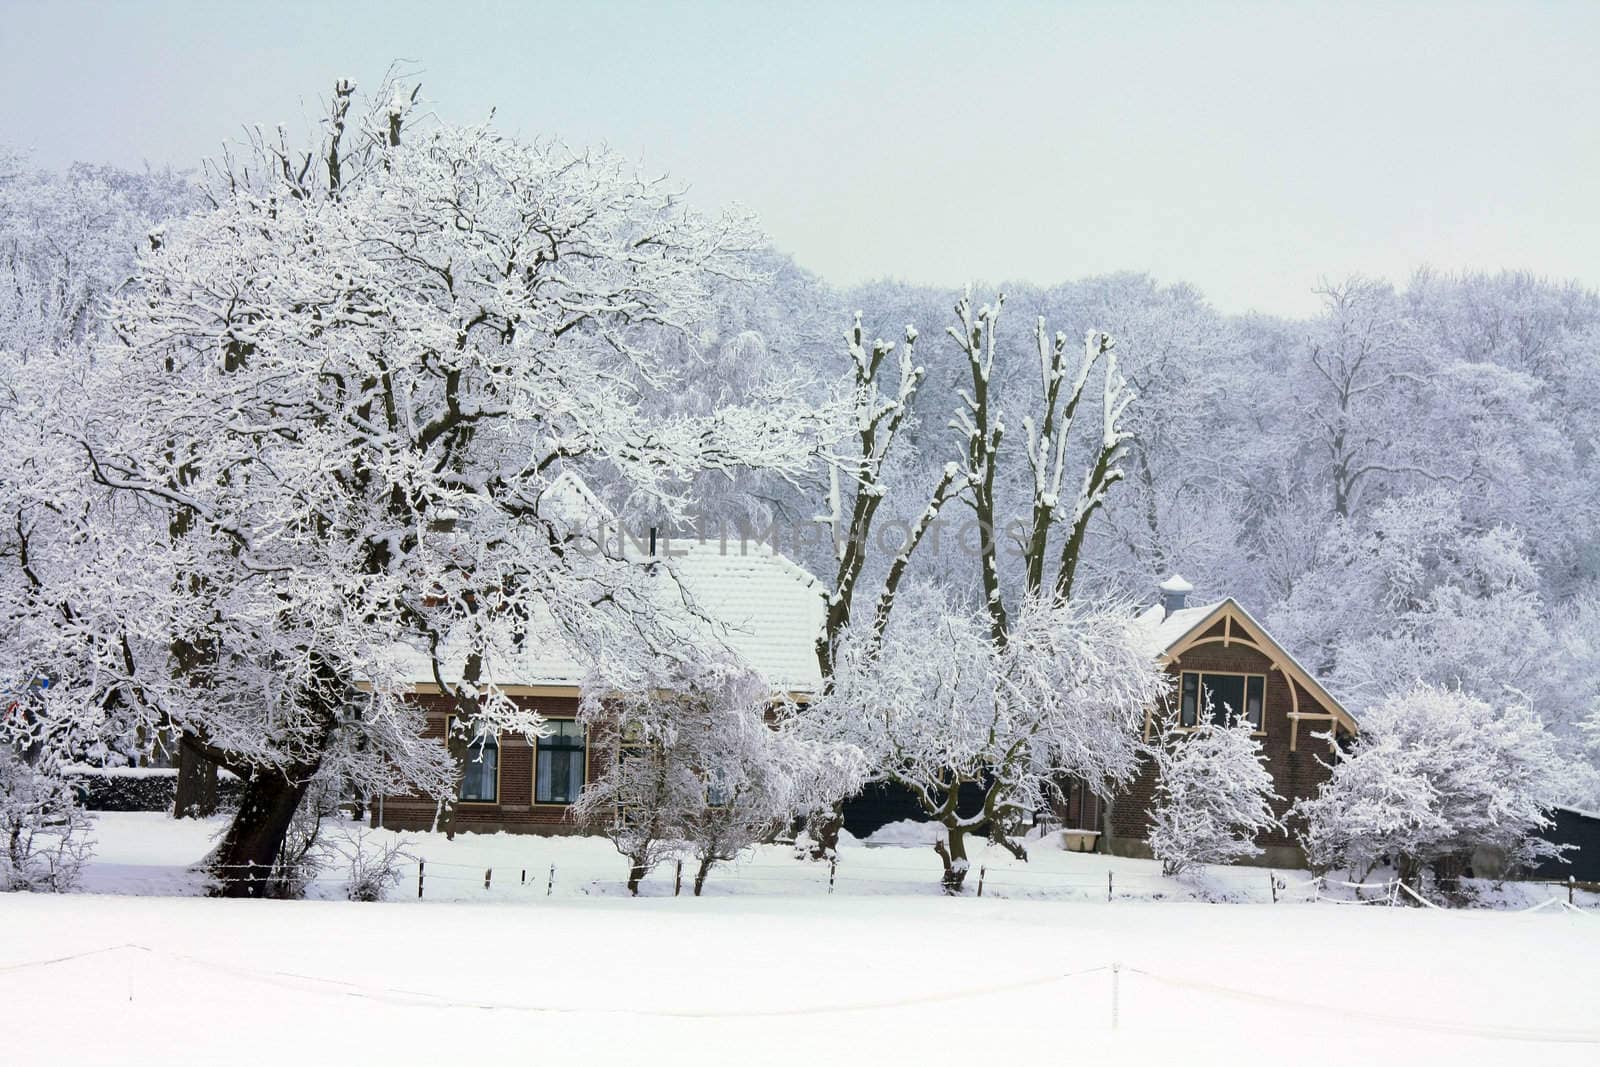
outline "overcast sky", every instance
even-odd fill
[[[1515,268],[1600,282],[1600,3],[1245,5],[1241,4],[585,3],[83,3],[0,0],[0,139],[33,148],[39,163],[195,164],[247,122],[301,121],[340,74],[374,86],[393,58],[416,60],[427,96],[447,119],[476,119],[495,107],[503,128],[584,143],[604,142],[685,183],[704,204],[738,201],[758,212],[776,243],[828,280],[843,284],[885,276],[955,286],[967,280],[1052,282],[1126,268],[1199,285],[1222,310],[1307,313],[1318,278],[1360,271],[1401,280],[1416,266]]]

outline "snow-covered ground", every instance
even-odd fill
[[[1527,913],[1401,909],[1298,902],[1244,906],[1173,899],[1205,892],[1170,883],[1159,902],[1151,865],[1035,848],[1032,877],[1055,887],[1041,891],[993,860],[983,898],[943,899],[933,887],[938,862],[924,849],[847,847],[831,897],[825,870],[770,849],[732,877],[715,878],[709,899],[671,898],[671,876],[652,879],[646,900],[619,896],[620,862],[605,841],[496,836],[443,840],[416,834],[430,871],[423,903],[416,903],[414,872],[392,905],[96,895],[0,896],[0,1001],[7,1005],[0,1060],[14,1062],[442,1063],[512,1056],[564,1063],[1105,1063],[1402,1062],[1589,1064],[1600,1061],[1600,914],[1554,907]],[[196,891],[199,883],[184,872],[217,827],[143,814],[100,817],[100,854],[86,886],[98,894]],[[1259,899],[1271,900],[1266,871],[1230,872],[1212,878],[1260,881]],[[1106,871],[1127,887],[1105,901]],[[483,866],[494,867],[492,889],[482,890]],[[547,895],[549,864],[557,864],[555,891]],[[1068,879],[1099,879],[1098,893]],[[317,891],[338,893],[332,876]]]
[[[1092,902],[1163,901],[1292,903],[1383,898],[1383,890],[1314,885],[1306,871],[1214,866],[1176,878],[1162,877],[1155,862],[1062,851],[1057,836],[1031,842],[1026,864],[974,837],[967,842],[972,866],[966,890],[975,896],[981,880],[984,897]],[[442,834],[368,831],[359,824],[327,823],[325,835],[365,833],[369,849],[381,841],[401,840],[410,854],[424,863],[424,902],[529,903],[539,898],[625,895],[626,864],[605,838],[466,833],[449,842]],[[931,824],[903,823],[884,828],[866,844],[845,837],[838,866],[797,861],[787,846],[764,846],[740,863],[716,867],[705,890],[707,896],[829,896],[846,896],[939,896],[940,863],[929,845]],[[175,821],[160,813],[97,813],[95,854],[82,888],[91,893],[146,895],[202,895],[206,880],[192,868],[226,826],[224,819]],[[1514,909],[1566,896],[1565,890],[1545,884],[1477,885],[1483,907]],[[309,892],[313,898],[342,899],[348,873],[330,866]],[[652,872],[641,890],[645,896],[673,895],[676,871],[665,865]],[[405,863],[402,882],[391,894],[392,900],[416,902],[418,865]],[[1576,893],[1577,903],[1600,910],[1600,894]],[[685,894],[693,873],[685,868]]]

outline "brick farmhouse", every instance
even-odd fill
[[[640,561],[657,569],[662,597],[691,604],[694,624],[703,639],[725,645],[769,680],[775,693],[786,693],[802,703],[821,689],[815,642],[824,620],[825,589],[812,575],[766,545],[751,542],[660,538],[650,542]],[[515,678],[499,686],[511,699],[551,720],[551,734],[532,742],[519,735],[507,735],[469,753],[453,823],[454,830],[525,832],[555,834],[576,832],[570,808],[584,785],[603,773],[614,756],[613,738],[589,737],[577,717],[587,667],[546,626],[543,640],[525,642],[515,659]],[[452,702],[440,693],[429,658],[418,653],[408,669],[415,700],[427,711],[427,735],[444,744]],[[383,797],[381,812],[382,825],[398,829],[426,829],[434,824],[437,805],[426,797]],[[461,663],[447,659],[443,671],[446,682],[459,681]]]
[[[1314,794],[1334,749],[1357,732],[1354,718],[1233,598],[1193,608],[1185,604],[1189,586],[1177,576],[1162,584],[1163,600],[1138,616],[1155,654],[1172,674],[1182,727],[1195,727],[1208,706],[1219,716],[1242,714],[1256,724],[1279,796],[1280,815],[1297,799]],[[500,686],[509,696],[552,721],[551,734],[531,742],[521,736],[501,736],[467,762],[453,825],[456,830],[574,833],[571,805],[584,785],[603,773],[614,754],[604,738],[589,738],[577,718],[585,667],[557,639],[529,643],[520,655],[516,683]],[[775,691],[803,702],[821,689],[814,644],[823,622],[826,590],[814,577],[770,547],[751,543],[663,539],[650,555],[694,605],[713,635],[766,675]],[[1105,802],[1080,783],[1065,783],[1063,800],[1051,815],[1068,829],[1075,844],[1121,855],[1147,856],[1148,813],[1156,782],[1149,763],[1130,787]],[[846,828],[861,837],[892,821],[923,817],[908,793],[880,785],[846,806]],[[432,681],[432,664],[419,655],[412,675],[415,698],[427,712],[427,735],[445,743],[450,704]],[[372,816],[393,829],[425,829],[435,823],[437,805],[424,797],[385,797]],[[1304,861],[1290,837],[1276,832],[1263,840],[1264,862],[1292,864]],[[1147,740],[1162,709],[1152,708],[1146,721]]]
[[[1209,707],[1216,722],[1248,717],[1260,739],[1279,800],[1273,805],[1281,821],[1294,801],[1315,795],[1341,745],[1353,739],[1358,729],[1355,718],[1233,598],[1190,608],[1185,602],[1191,587],[1178,575],[1162,583],[1162,602],[1143,611],[1138,620],[1150,635],[1153,650],[1173,677],[1179,729],[1196,727]],[[1157,785],[1152,763],[1148,759],[1135,782],[1105,802],[1077,783],[1069,788],[1060,814],[1068,828],[1099,835],[1098,847],[1113,854],[1148,857],[1149,808]],[[1303,865],[1304,856],[1289,834],[1277,830],[1256,842],[1266,850],[1259,863],[1281,866]],[[1151,736],[1159,708],[1147,714],[1146,738]]]

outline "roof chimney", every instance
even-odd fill
[[[1175,612],[1185,608],[1187,595],[1193,591],[1193,586],[1179,574],[1175,573],[1157,586],[1162,596],[1163,618],[1169,617]]]

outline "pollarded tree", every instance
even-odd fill
[[[1316,796],[1297,803],[1294,816],[1303,821],[1302,841],[1313,864],[1368,870],[1385,859],[1395,863],[1403,879],[1414,885],[1427,865],[1468,857],[1478,848],[1498,849],[1514,866],[1556,854],[1559,850],[1536,834],[1551,823],[1547,811],[1558,802],[1570,771],[1542,723],[1528,706],[1518,701],[1496,706],[1453,689],[1417,683],[1364,711],[1361,734],[1352,751],[1337,762]]]
[[[1015,834],[1023,814],[1043,803],[1052,776],[1073,775],[1101,792],[1133,775],[1144,711],[1167,684],[1131,627],[1125,604],[1074,602],[1074,584],[1090,521],[1120,479],[1129,435],[1121,423],[1133,396],[1119,370],[1110,337],[1091,330],[1076,360],[1063,333],[1049,334],[1041,317],[1032,332],[1041,392],[1024,417],[1027,514],[1005,523],[1000,494],[1005,423],[993,385],[1000,346],[998,326],[1004,296],[975,310],[969,293],[955,305],[957,324],[947,330],[964,358],[968,381],[954,420],[961,458],[946,465],[922,514],[907,528],[900,551],[890,563],[872,615],[827,636],[835,645],[829,691],[813,710],[814,729],[862,748],[881,777],[911,789],[928,815],[948,829],[940,848],[946,890],[959,891],[966,873],[965,835],[980,826],[1021,857],[1026,855]],[[912,625],[892,640],[896,597],[915,550],[936,526],[946,505],[958,500],[970,508],[970,522],[955,535],[975,548],[987,638],[977,641],[970,614],[949,609],[937,595],[925,596]],[[875,374],[891,349],[879,341],[868,358],[859,329],[851,335],[861,448],[854,468],[874,475],[923,373],[908,353],[901,358],[901,385],[892,401],[879,400]],[[863,548],[877,502],[889,489],[873,476],[858,489],[845,545]],[[1098,432],[1085,446],[1071,447],[1081,402],[1098,399]],[[1001,544],[1020,558],[1020,587],[1009,602]],[[984,800],[977,814],[958,810],[962,786],[981,788]],[[1067,476],[1081,462],[1083,474],[1074,487]],[[830,517],[837,525],[841,512],[836,495]]]
[[[1272,801],[1279,800],[1266,767],[1260,741],[1252,735],[1251,723],[1242,719],[1230,726],[1211,723],[1209,712],[1203,725],[1190,731],[1179,729],[1175,720],[1168,718],[1155,757],[1157,784],[1151,812],[1150,844],[1166,875],[1177,875],[1195,864],[1229,863],[1263,854],[1256,841],[1259,835],[1282,827],[1272,810]]]
[[[338,85],[324,145],[299,157],[259,139],[256,159],[213,184],[213,209],[174,225],[141,261],[135,293],[112,307],[119,341],[96,352],[93,415],[67,436],[100,488],[127,507],[158,516],[157,574],[124,599],[139,610],[102,620],[97,639],[128,650],[128,662],[93,686],[127,693],[146,723],[179,731],[200,754],[247,779],[239,811],[214,858],[227,893],[259,894],[305,787],[330,759],[368,783],[450,797],[457,774],[437,744],[421,740],[421,713],[404,698],[406,662],[422,652],[470,733],[539,733],[542,721],[500,691],[518,660],[505,632],[550,625],[615,688],[638,682],[640,665],[678,642],[642,567],[578,547],[543,498],[563,467],[603,467],[672,514],[682,513],[686,485],[705,471],[757,467],[794,477],[810,463],[817,420],[795,392],[774,385],[757,404],[669,418],[646,419],[635,402],[641,386],[671,383],[678,369],[645,342],[666,330],[693,328],[710,277],[739,273],[756,239],[743,217],[704,218],[609,154],[514,141],[486,126],[407,128],[415,95],[386,93],[361,122],[352,84]]]
[[[1168,683],[1126,605],[1026,599],[1014,620],[1010,641],[1002,648],[995,642],[990,613],[953,607],[936,587],[913,586],[880,636],[869,619],[845,634],[833,689],[801,719],[834,740],[864,752],[876,778],[903,786],[915,796],[926,815],[946,829],[937,849],[945,867],[942,883],[948,892],[960,891],[969,866],[966,835],[986,827],[991,839],[1025,859],[1019,839],[1026,814],[1045,805],[1062,775],[1109,786],[1127,783],[1137,774],[1144,710],[1166,695]],[[963,787],[983,797],[976,808],[962,808]]]

